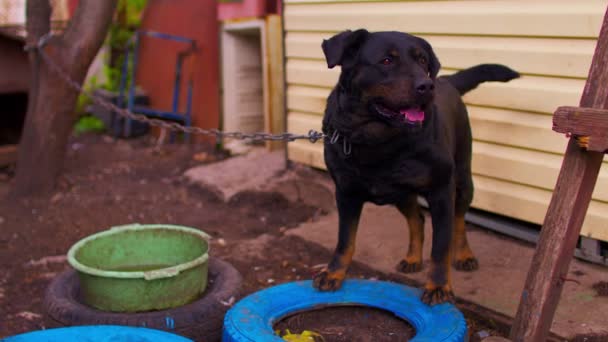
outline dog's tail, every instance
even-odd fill
[[[493,81],[507,82],[520,76],[519,73],[503,65],[497,64],[481,64],[476,66],[456,72],[455,74],[444,76],[442,77],[449,81],[459,92],[462,95],[477,87],[480,84],[484,82]]]

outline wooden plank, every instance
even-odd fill
[[[472,207],[537,224],[542,224],[544,220],[552,195],[551,191],[527,186],[480,175],[474,175],[475,192]],[[581,231],[581,235],[599,240],[608,241],[608,231],[605,227],[608,220],[608,204],[604,202],[592,201],[586,216],[584,228]]]
[[[603,158],[603,153],[585,151],[578,146],[573,137],[569,142],[553,196],[541,232],[535,253],[528,274],[513,328],[510,335],[513,341],[544,341],[548,335],[559,300],[568,270],[591,198]],[[608,109],[608,36],[608,9],[605,14],[602,27],[586,85],[580,103],[580,107]]]
[[[464,96],[464,103],[484,106],[488,106],[552,114],[557,106],[577,103],[584,87],[584,81],[575,79],[557,78],[530,76],[525,76],[519,79],[513,80],[507,83],[495,82],[491,82],[485,83]]]
[[[327,97],[330,92],[330,88],[318,88],[292,85],[288,85],[287,94],[288,109],[293,110],[313,113],[322,114],[324,111]]]
[[[605,1],[579,1],[563,2],[550,6],[545,3],[529,1],[525,2],[515,1],[437,1],[431,6],[426,2],[412,1],[406,2],[332,3],[323,4],[288,3],[284,10],[286,29],[290,31],[324,31],[333,32],[349,28],[357,28],[363,26],[371,30],[397,30],[415,33],[442,34],[447,32],[457,35],[494,35],[552,37],[582,37],[593,38],[597,36],[602,20],[601,14],[606,3]]]
[[[325,170],[326,168],[323,155],[323,145],[319,142],[315,144],[310,144],[309,142],[301,141],[296,141],[288,144],[288,159],[307,165]]]
[[[501,37],[420,35],[430,42],[444,68],[453,69],[462,69],[479,63],[498,63],[507,65],[523,74],[547,75],[551,76],[566,77],[586,78],[595,46],[595,39],[568,39]],[[324,57],[320,46],[323,39],[329,38],[333,33],[307,32],[289,32],[286,36],[286,55],[290,58],[309,59],[322,61]]]
[[[6,166],[11,164],[16,163],[17,159],[18,146],[16,145],[3,145],[5,146],[0,146],[0,167]]]
[[[305,134],[311,129],[315,130],[320,131],[322,126],[322,116],[314,114],[297,112],[289,112],[288,119],[288,130],[297,134]]]
[[[475,174],[496,178],[505,181],[543,189],[545,190],[552,191],[555,185],[563,159],[561,155],[550,154],[542,152],[492,144],[484,142],[474,141],[473,146],[473,160],[472,167]],[[592,198],[599,201],[608,202],[608,164],[603,164]]]
[[[287,80],[288,84],[296,85],[300,85],[329,88],[333,88],[337,82],[340,72],[340,68],[328,69],[325,60],[310,60],[290,58],[288,59],[286,68],[287,72]]]
[[[586,78],[592,57],[596,39],[565,39],[502,37],[432,36],[421,35],[431,43],[443,66],[452,69],[463,69],[475,64],[488,63],[497,63],[506,65],[516,70],[522,74],[547,75],[552,76]]]
[[[266,101],[268,108],[266,112],[265,125],[265,131],[276,134],[285,132],[285,98],[283,50],[283,35],[281,17],[278,15],[268,15],[266,18],[266,28],[265,41],[266,45],[265,52],[265,59],[267,66],[268,89],[265,93]],[[268,141],[266,144],[267,149],[271,150],[281,149],[285,148],[285,143],[276,141],[272,142]]]
[[[568,107],[559,107],[556,111],[553,118],[553,130],[557,132],[586,137],[587,142],[586,146],[587,150],[592,151],[605,153],[608,149],[608,111],[603,109]]]
[[[323,157],[323,143],[319,142],[312,144],[306,141],[296,141],[288,144],[288,159],[325,170],[326,168]],[[322,122],[322,116],[308,113],[294,112],[289,112],[288,116],[287,125],[289,131],[298,134],[305,134],[311,129],[319,131],[321,130]]]
[[[562,154],[567,144],[567,139],[563,136],[557,135],[551,129],[551,117],[533,113],[482,107],[467,105],[474,139],[487,142],[554,153]]]

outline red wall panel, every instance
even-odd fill
[[[217,18],[217,0],[149,0],[148,5],[144,13],[142,21],[142,29],[187,37],[195,40],[199,49],[194,55],[194,61],[191,56],[184,65],[182,81],[182,98],[180,102],[180,109],[185,110],[186,83],[191,76],[194,84],[192,109],[193,125],[205,128],[219,128],[219,26]],[[143,38],[139,50],[139,64],[137,70],[137,83],[150,97],[152,107],[166,110],[170,109],[172,104],[175,64],[178,52],[185,48],[186,44],[152,38]]]

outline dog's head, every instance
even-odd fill
[[[399,32],[378,32],[372,33],[362,29],[354,31],[344,31],[322,42],[322,47],[329,69],[339,65],[342,69],[339,85],[352,95],[358,97],[369,113],[373,114],[392,125],[411,125],[420,126],[428,113],[434,96],[434,82],[440,68],[440,64],[429,43],[421,38]]]

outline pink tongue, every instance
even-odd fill
[[[400,114],[404,115],[408,121],[415,122],[419,122],[423,121],[425,116],[424,112],[419,109],[408,109],[406,110],[400,110]]]

